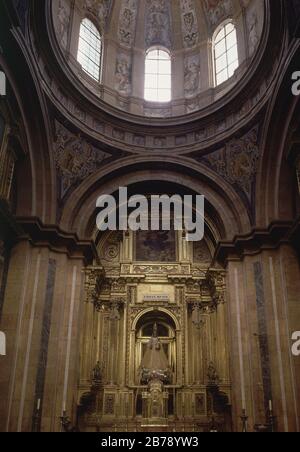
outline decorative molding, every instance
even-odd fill
[[[233,241],[221,241],[217,246],[213,262],[217,262],[224,266],[226,265],[229,260],[242,260],[245,255],[252,255],[259,254],[264,249],[276,249],[283,243],[289,243],[293,244],[300,243],[299,239],[300,237],[300,218],[296,222],[288,221],[279,221],[271,223],[269,227],[265,229],[255,228],[248,234],[236,236]]]
[[[29,240],[34,246],[47,247],[52,250],[59,253],[66,253],[69,258],[78,259],[83,259],[87,264],[98,260],[98,254],[95,245],[93,241],[83,240],[78,238],[77,234],[63,231],[57,226],[53,225],[46,225],[41,222],[39,218],[35,217],[16,217],[16,222],[18,229],[17,235],[15,236],[14,241]]]

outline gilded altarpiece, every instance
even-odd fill
[[[78,406],[80,429],[84,431],[151,431],[151,420],[147,419],[149,407],[153,405],[152,392],[161,397],[163,418],[155,419],[155,431],[209,431],[212,419],[217,422],[222,430],[230,430],[230,415],[231,393],[226,324],[226,298],[225,275],[222,270],[210,268],[208,260],[209,246],[203,246],[205,258],[200,262],[203,253],[199,253],[199,248],[187,243],[179,232],[176,238],[177,262],[140,262],[135,260],[135,235],[127,232],[105,234],[99,243],[100,266],[89,267],[86,271],[85,312],[83,321],[81,365]],[[154,325],[157,332],[157,340],[164,355],[168,361],[168,377],[158,383],[157,378],[143,380],[141,364],[151,338]]]

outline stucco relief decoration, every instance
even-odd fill
[[[123,0],[120,15],[118,33],[119,42],[129,48],[133,46],[135,36],[137,16],[138,6],[138,0]]]
[[[56,139],[54,145],[54,160],[58,171],[61,184],[61,197],[64,197],[71,187],[75,187],[88,176],[98,170],[104,160],[112,156],[97,149],[87,142],[81,137],[73,134],[58,122],[56,122]]]
[[[202,241],[196,242],[195,241],[193,250],[194,256],[194,262],[206,264],[210,263],[212,261],[212,257],[209,249],[207,244],[203,239]]]
[[[131,57],[123,53],[119,53],[117,57],[116,65],[115,82],[115,88],[120,94],[125,95],[130,95],[131,91],[132,68]]]
[[[112,0],[84,0],[83,7],[84,10],[87,11],[94,16],[97,20],[100,26],[102,31],[105,29],[107,21],[111,8],[112,4]]]
[[[205,158],[204,161],[207,164],[231,184],[241,189],[246,196],[249,202],[251,203],[253,185],[255,181],[260,153],[259,154],[258,139],[259,127],[257,125],[245,135],[239,139],[235,139],[231,141],[222,149],[213,153]]]
[[[200,57],[197,53],[197,55],[190,56],[185,58],[184,82],[184,89],[186,97],[191,97],[199,93],[200,85]]]
[[[170,50],[172,42],[171,35],[171,7],[170,0],[147,0],[146,9],[146,46],[150,47],[154,45],[160,45],[164,46]]]
[[[183,35],[183,39],[184,47],[189,48],[193,47],[198,44],[199,39],[198,22],[195,7],[194,0],[180,0],[181,12],[182,27]]]
[[[258,19],[255,11],[251,11],[253,12],[248,13],[246,21],[247,21],[248,36],[249,54],[251,56],[254,54],[257,48],[259,41],[258,28]]]
[[[69,2],[68,2],[64,0],[60,0],[59,3],[58,7],[57,22],[57,30],[59,41],[62,47],[65,49],[67,48],[68,40],[68,35],[70,20],[70,15],[71,15]]]
[[[220,23],[221,21],[225,19],[232,14],[233,10],[232,0],[204,0],[204,5],[207,18],[210,27],[214,27]]]

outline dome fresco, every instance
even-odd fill
[[[264,0],[77,0],[53,0],[52,5],[54,26],[58,43],[69,65],[82,82],[100,99],[117,108],[136,115],[152,117],[174,117],[195,112],[208,106],[228,92],[242,78],[255,56],[263,32],[265,11]],[[171,74],[164,72],[164,63],[154,62],[150,71],[154,76],[147,81],[147,67],[145,63],[148,52],[154,50],[168,52],[171,64]],[[216,48],[217,37],[222,35],[224,26],[232,27],[230,35],[221,39]],[[82,27],[84,21],[89,22],[91,28],[95,29],[94,34]],[[79,58],[79,49],[84,47],[85,59]],[[90,68],[92,59],[97,59],[96,67]],[[171,90],[171,101],[166,93],[165,88]],[[95,52],[95,47],[101,44],[101,52]],[[82,32],[87,32],[82,39]],[[162,96],[157,96],[157,90]]]

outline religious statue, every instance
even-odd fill
[[[103,380],[102,379],[103,366],[101,366],[99,360],[93,370],[92,375],[93,382],[99,383]]]
[[[207,374],[208,380],[210,385],[218,385],[219,381],[219,377],[215,367],[212,361],[209,365],[208,369],[208,373]]]
[[[144,384],[148,384],[152,380],[156,380],[160,381],[165,384],[170,382],[171,372],[167,357],[163,349],[160,341],[158,337],[158,328],[156,322],[153,328],[153,334],[147,346],[147,350],[141,364],[141,382]]]

